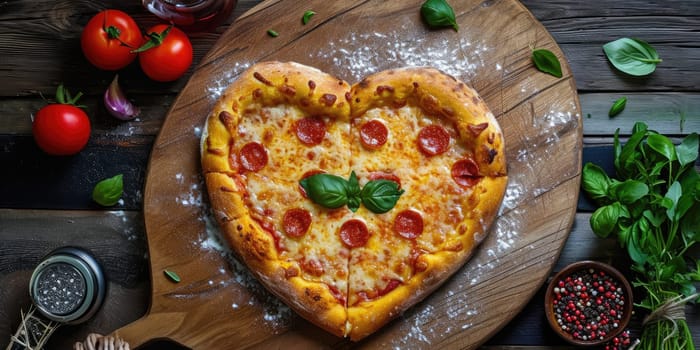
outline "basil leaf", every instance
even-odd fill
[[[641,181],[633,180],[628,179],[628,180],[614,184],[610,189],[614,197],[622,203],[625,204],[631,204],[643,197],[649,193],[649,189],[647,185]]]
[[[454,10],[445,0],[427,0],[422,5],[420,11],[423,18],[429,27],[451,27],[456,31],[460,30],[456,20]]]
[[[637,223],[636,223],[631,227],[631,231],[627,239],[627,247],[628,253],[630,257],[634,262],[640,266],[643,266],[646,262],[649,256],[643,252],[641,248],[639,243],[639,239],[642,234]]]
[[[361,189],[355,172],[353,171],[352,171],[348,180],[348,196],[351,197],[357,197],[360,195]]]
[[[698,197],[700,189],[700,173],[695,171],[694,167],[689,167],[679,175],[678,180],[681,185],[682,191],[684,195],[688,195],[700,202],[700,197]]]
[[[691,244],[694,242],[700,242],[700,202],[695,202],[695,205],[691,207],[681,221],[680,226],[681,231],[686,240]],[[700,258],[697,263],[700,264]]]
[[[638,39],[623,38],[607,43],[602,47],[608,59],[613,65],[617,69],[627,74],[635,76],[642,76],[650,74],[655,70],[657,64],[662,61],[654,48],[646,42]]]
[[[678,282],[681,286],[682,295],[687,296],[692,296],[696,295],[697,289],[695,286],[693,281],[692,281],[689,276],[688,278],[684,278],[683,282]],[[700,297],[696,298],[695,297],[693,302],[697,303],[698,300],[700,300]],[[699,278],[695,277],[695,280],[699,280]],[[692,276],[697,276],[692,274],[691,274]]]
[[[589,220],[592,229],[596,235],[602,238],[608,237],[614,230],[620,217],[628,216],[626,209],[617,202],[606,206],[599,207],[592,215]]]
[[[603,169],[592,163],[586,163],[583,169],[582,176],[582,186],[585,192],[593,199],[597,201],[608,197],[608,189],[611,182],[610,179]]]
[[[317,13],[311,10],[308,10],[304,12],[302,19],[302,23],[305,25],[310,21],[311,17]]]
[[[624,146],[622,146],[619,153],[615,159],[616,172],[620,176],[628,177],[632,174],[636,174],[639,170],[635,165],[636,160],[635,156],[639,155],[636,149],[647,134],[646,124],[641,123],[636,123],[634,129],[635,131]],[[617,139],[617,132],[616,137]]]
[[[659,211],[657,211],[645,210],[643,213],[643,217],[647,219],[654,227],[660,227],[661,225],[665,220],[665,215]]]
[[[672,161],[676,159],[675,148],[673,144],[670,139],[663,135],[657,134],[652,134],[647,137],[647,143],[649,147],[663,156],[667,159]]]
[[[676,152],[678,160],[682,166],[693,163],[698,158],[699,146],[699,138],[697,133],[693,133],[686,136],[682,141],[676,148]]]
[[[399,198],[404,192],[404,190],[399,190],[399,186],[396,182],[383,179],[377,180],[369,181],[362,190],[360,195],[363,205],[369,210],[375,213],[379,214],[387,212],[395,206]]]
[[[327,174],[315,174],[300,181],[300,185],[304,188],[308,196],[313,202],[330,209],[340,208],[348,203],[348,181],[338,176]]]
[[[354,171],[352,171],[348,181],[348,191],[347,189],[348,202],[347,204],[349,209],[353,212],[355,212],[359,209],[361,202],[361,196],[360,198],[361,189],[356,175]]]
[[[103,206],[114,206],[119,200],[123,193],[123,174],[119,174],[113,177],[105,179],[97,183],[92,192],[92,199],[99,204]]]
[[[614,134],[613,147],[613,154],[614,159],[613,161],[614,167],[618,172],[621,167],[620,161],[620,157],[622,149],[622,145],[620,144],[619,135],[620,130],[621,129],[617,128]]]
[[[638,133],[645,132],[648,130],[648,126],[643,122],[636,122],[633,126],[632,132],[634,133]]]
[[[178,283],[182,280],[181,279],[179,275],[176,272],[172,271],[166,269],[166,270],[163,271],[165,276],[173,282]]]
[[[682,195],[682,191],[681,186],[679,182],[675,181],[669,188],[667,192],[664,197],[664,199],[668,199],[672,203],[670,207],[667,207],[666,213],[668,218],[673,221],[677,221],[679,217],[677,214],[678,204],[680,199]]]
[[[625,108],[627,100],[627,98],[625,97],[621,97],[614,102],[609,111],[609,117],[614,117],[621,113]]]
[[[349,209],[353,212],[356,212],[359,208],[361,203],[361,199],[358,195],[357,197],[349,197],[348,200],[347,204],[348,208]]]
[[[638,236],[638,243],[640,248],[645,251],[651,250],[655,250],[659,245],[659,240],[655,236],[651,234],[647,234],[650,230],[650,223],[644,218],[642,217],[637,219],[634,223],[632,227],[633,228],[632,233],[638,232],[643,233]]]
[[[563,77],[562,72],[561,65],[558,59],[551,51],[544,49],[537,49],[532,51],[532,60],[537,68],[537,69],[541,71],[549,74],[558,78]]]
[[[683,193],[681,197],[679,198],[675,212],[674,220],[676,221],[681,220],[691,207],[696,204],[696,202],[693,195],[688,193]]]

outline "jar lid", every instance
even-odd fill
[[[30,279],[29,290],[31,298],[41,314],[50,320],[66,324],[74,324],[81,323],[92,317],[101,305],[104,299],[106,286],[104,275],[97,261],[85,251],[75,247],[62,247],[51,252],[43,259],[35,269]]]

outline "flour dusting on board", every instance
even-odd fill
[[[207,282],[212,291],[235,282],[249,292],[244,295],[238,295],[235,300],[231,300],[231,312],[235,312],[245,305],[263,309],[262,320],[265,325],[274,331],[278,331],[288,327],[294,316],[292,311],[276,297],[268,292],[254,277],[246,267],[236,259],[223,237],[207,201],[203,199],[205,188],[204,179],[199,175],[187,177],[178,172],[175,176],[175,182],[186,189],[175,198],[176,203],[185,207],[194,207],[200,214],[198,220],[204,223],[204,231],[199,233],[199,238],[193,248],[220,255],[225,258],[229,265],[219,267],[220,276],[215,276]],[[194,130],[196,136],[201,136],[201,130]],[[231,271],[233,278],[228,277],[227,271]]]
[[[482,40],[470,40],[463,35],[446,36],[439,40],[432,40],[425,37],[407,37],[406,33],[411,33],[412,29],[405,24],[400,29],[386,33],[348,33],[345,37],[341,37],[331,41],[317,52],[310,52],[308,56],[312,61],[319,61],[332,62],[336,70],[336,74],[347,81],[358,82],[368,75],[387,69],[408,66],[412,67],[431,66],[466,82],[470,81],[476,74],[477,70],[485,65],[483,54],[490,49]]]
[[[226,70],[226,72],[219,78],[214,80],[211,85],[206,88],[206,91],[210,99],[214,101],[218,100],[223,93],[230,84],[244,71],[251,66],[251,62],[236,62],[233,66]]]

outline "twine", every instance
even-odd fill
[[[81,343],[75,343],[73,349],[76,350],[130,350],[129,344],[121,338],[112,336],[103,336],[99,334],[92,333],[88,335],[85,341]]]
[[[662,341],[663,344],[678,333],[678,329],[677,320],[685,320],[685,304],[689,301],[699,297],[700,293],[696,293],[684,298],[680,295],[677,296],[668,300],[645,317],[642,324],[643,327],[653,323],[657,323],[663,321],[670,321],[673,326],[672,332],[665,337]],[[635,344],[630,350],[635,348],[637,344]]]
[[[53,321],[49,321],[34,315],[36,311],[36,307],[32,304],[26,314],[21,309],[21,323],[15,334],[11,336],[11,339],[7,349],[11,349],[15,345],[19,345],[24,347],[24,349],[31,350],[42,349],[51,335],[60,325],[60,323]]]

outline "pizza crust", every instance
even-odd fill
[[[352,102],[352,118],[360,117],[372,109],[384,107],[397,108],[407,105],[419,106],[429,115],[454,121],[459,134],[460,141],[475,152],[475,158],[487,165],[481,168],[482,174],[490,176],[506,176],[505,157],[502,132],[496,119],[476,91],[462,82],[434,68],[422,67],[408,67],[379,72],[367,77],[353,86],[351,94]],[[477,126],[487,122],[487,127],[477,132]],[[497,154],[491,154],[494,149]]]
[[[223,234],[235,252],[269,291],[275,294],[301,316],[336,336],[359,340],[371,334],[413,305],[429,295],[466,262],[486,235],[497,214],[507,183],[503,135],[496,119],[475,91],[461,82],[435,69],[429,68],[403,68],[377,73],[352,86],[319,70],[294,63],[264,62],[255,65],[242,74],[222,95],[206,122],[201,143],[202,166],[212,207]],[[413,274],[396,288],[377,298],[348,306],[342,304],[326,284],[303,278],[299,262],[280,257],[273,237],[256,221],[246,203],[248,193],[236,159],[234,145],[239,133],[238,126],[247,113],[260,113],[265,107],[292,106],[306,115],[330,117],[337,122],[347,123],[377,108],[399,109],[408,106],[417,106],[429,117],[439,119],[455,127],[457,140],[465,150],[465,155],[478,163],[480,179],[476,185],[465,191],[469,210],[455,227],[456,232],[439,245],[439,250],[428,251],[416,258]]]
[[[249,112],[258,111],[265,107],[281,105],[292,105],[309,115],[320,115],[332,117],[340,121],[348,121],[350,108],[347,98],[350,87],[347,82],[334,78],[318,69],[291,62],[261,62],[241,74],[236,81],[227,88],[220,98],[206,122],[206,135],[203,139],[201,150],[203,172],[222,172],[230,174],[239,172],[231,165],[231,143],[234,136],[230,131],[235,130],[242,115]]]

